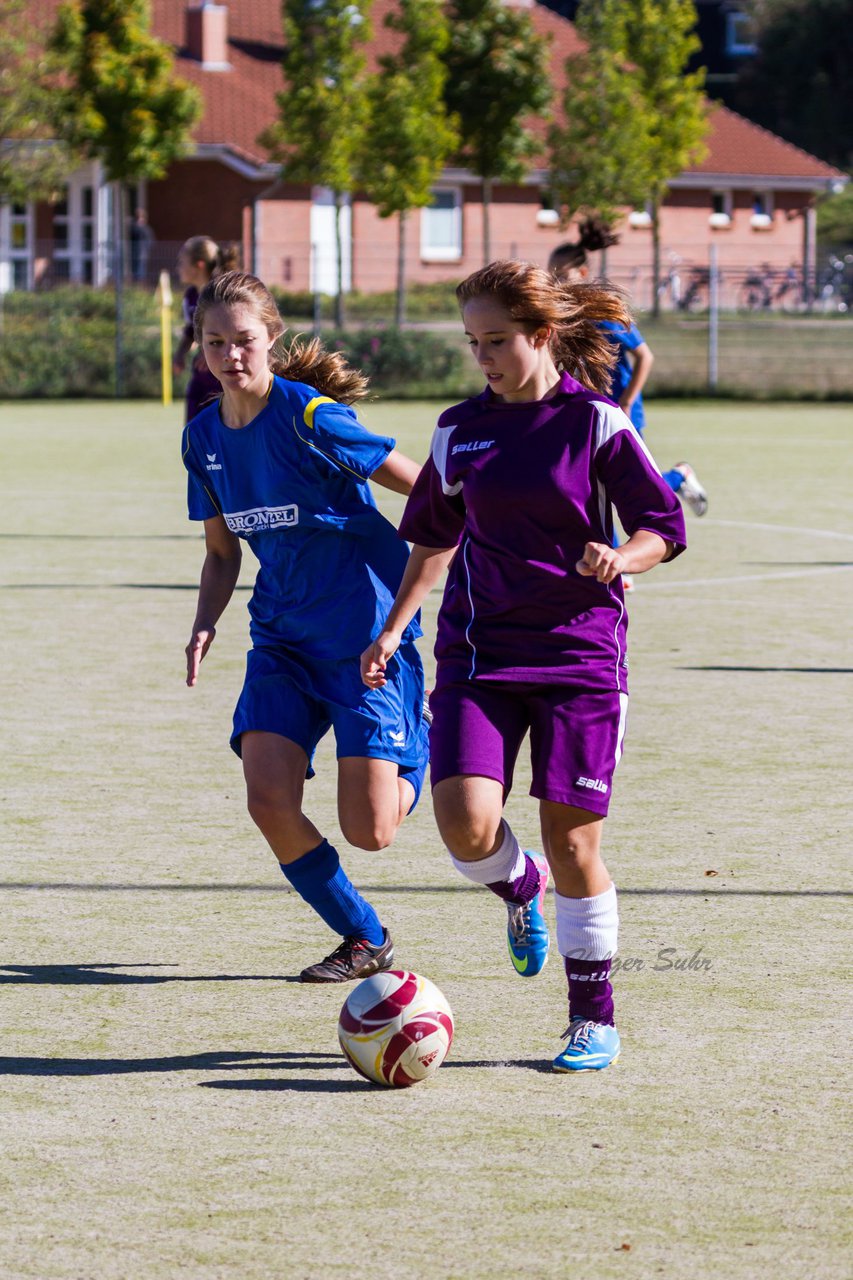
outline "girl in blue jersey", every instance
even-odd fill
[[[599,321],[599,328],[605,333],[615,349],[615,362],[611,378],[610,393],[630,419],[641,437],[646,426],[642,393],[654,362],[654,355],[636,325],[629,319],[626,323]],[[617,236],[596,219],[587,219],[580,223],[578,241],[564,243],[553,250],[549,259],[549,268],[568,283],[586,280],[589,275],[589,253],[607,248],[619,241]],[[681,462],[662,474],[664,480],[697,516],[705,515],[708,505],[707,494],[689,463]]]
[[[614,353],[597,322],[630,320],[621,297],[599,285],[567,285],[529,262],[495,262],[464,280],[456,291],[468,340],[487,383],[486,390],[440,415],[429,455],[407,503],[399,534],[415,544],[397,598],[381,632],[361,658],[366,685],[380,689],[408,622],[447,567],[448,578],[438,618],[430,768],[436,821],[458,871],[506,902],[508,946],[514,970],[526,978],[541,972],[550,943],[542,907],[549,869],[555,881],[558,948],[565,962],[569,1001],[568,1042],[552,1063],[559,1072],[603,1069],[619,1055],[610,973],[618,935],[617,893],[599,851],[614,772],[621,756],[627,704],[626,621],[622,580],[625,571],[644,572],[684,550],[682,509],[623,411],[605,395]],[[533,796],[537,798],[545,858],[523,851],[503,814],[521,744],[529,731]],[[613,504],[629,536],[623,547],[612,547]]]
[[[401,580],[409,551],[375,505],[367,479],[406,495],[420,468],[394,448],[394,440],[368,433],[349,405],[366,394],[366,379],[316,342],[294,343],[282,354],[276,346],[285,328],[269,290],[254,276],[232,271],[214,279],[202,291],[195,310],[195,333],[207,365],[222,387],[221,397],[187,424],[183,441],[190,518],[204,521],[206,548],[195,620],[187,650],[187,684],[193,687],[237,580],[244,542],[261,562],[249,606],[251,640],[244,686],[236,707],[231,745],[242,759],[250,812],[292,885],[343,941],[326,959],[303,970],[302,982],[340,982],[391,967],[394,951],[388,931],[345,874],[336,851],[302,810],[303,788],[317,743],[331,727],[335,732],[338,762],[338,805],[341,830],[351,844],[373,850],[387,846],[419,795],[427,760],[423,669],[414,642],[421,633],[416,616],[408,624],[386,687],[368,692],[360,679],[359,654],[379,630]]]

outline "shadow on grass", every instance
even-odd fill
[[[741,673],[745,672],[760,673],[795,673],[818,674],[853,674],[853,668],[823,668],[792,666],[757,666],[735,665],[702,665],[700,666],[682,666],[677,669],[692,671],[707,671]]]
[[[348,1064],[338,1053],[285,1052],[281,1053],[235,1052],[222,1051],[186,1055],[128,1059],[116,1058],[0,1057],[0,1076],[63,1077],[175,1072],[182,1071],[265,1069],[275,1068],[310,1071],[337,1069],[349,1070]]]
[[[144,882],[135,883],[51,882],[16,882],[0,882],[0,891],[115,892],[259,893],[286,894],[292,891],[279,884],[256,884],[249,882],[170,883]],[[826,897],[831,898],[847,898],[853,896],[853,892],[840,890],[751,889],[725,887],[681,888],[677,887],[619,888],[620,896],[691,897],[735,898],[740,897],[796,898]],[[358,885],[360,892],[373,896],[384,895],[477,893],[477,886],[461,881],[457,883],[426,885]],[[266,978],[244,975],[245,980],[263,980],[296,981],[293,977],[271,976]],[[153,978],[149,981],[183,981],[206,980],[202,978]],[[242,980],[224,975],[219,980]],[[57,969],[86,966],[52,966]],[[11,969],[15,967],[0,964],[0,969]],[[0,983],[5,980],[0,974]]]
[[[135,965],[95,964],[46,965],[12,965],[0,964],[0,984],[98,985],[146,985],[173,982],[219,982],[254,981],[299,982],[298,976],[245,974],[241,975],[216,974],[212,975],[165,975],[126,973],[116,971],[132,968],[152,969],[174,967],[167,964]]]
[[[359,1079],[337,1080],[332,1081],[312,1079],[286,1079],[242,1080],[238,1079],[200,1082],[199,1087],[207,1088],[246,1091],[319,1092],[361,1092],[370,1091],[397,1092],[387,1087],[375,1084]],[[540,1074],[552,1074],[550,1062],[531,1059],[493,1060],[448,1060],[442,1064],[441,1070],[455,1069],[496,1069],[500,1070],[515,1069],[530,1071]],[[342,1060],[337,1065],[347,1068],[348,1064]]]

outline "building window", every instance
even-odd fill
[[[33,211],[31,205],[15,203],[0,207],[0,293],[16,290],[26,290],[32,288],[33,280]]]
[[[742,11],[735,11],[726,14],[726,53],[732,57],[753,56],[757,51],[757,45],[755,37],[755,19]]]
[[[90,284],[102,283],[109,273],[109,245],[104,237],[104,243],[99,245],[99,221],[102,228],[108,225],[108,190],[99,188],[93,166],[72,175],[62,199],[53,205],[53,274],[55,279]]]
[[[762,191],[753,193],[752,210],[750,225],[755,230],[768,230],[772,228],[773,222],[773,192]]]
[[[421,210],[421,258],[427,261],[452,261],[462,258],[462,194],[460,188],[442,188],[434,192],[432,204]]]
[[[732,191],[714,191],[711,197],[711,211],[709,219],[710,226],[715,229],[723,229],[731,226],[732,216]]]

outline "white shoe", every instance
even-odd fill
[[[683,483],[677,491],[678,495],[691,509],[697,517],[705,516],[708,508],[708,499],[707,494],[690,465],[686,461],[675,465],[673,469],[683,475]]]

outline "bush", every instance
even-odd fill
[[[454,339],[428,330],[366,329],[324,332],[321,337],[325,345],[342,351],[352,365],[362,370],[370,380],[372,391],[377,395],[398,399],[413,399],[458,397],[470,393],[471,378],[465,351],[459,338]]]

